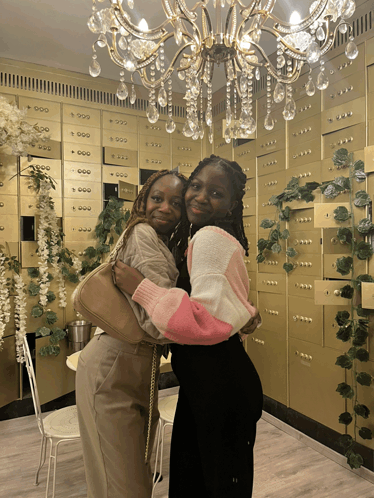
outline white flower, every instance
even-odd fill
[[[6,280],[5,271],[5,263],[6,255],[0,251],[0,349],[3,343],[3,338],[5,331],[6,325],[10,319],[10,308],[11,310],[10,302],[9,291]]]
[[[23,280],[22,275],[14,274],[16,294],[14,298],[14,311],[16,331],[16,342],[17,362],[23,363],[25,360],[23,353],[23,338],[26,333],[26,322],[27,318],[26,309],[26,303],[25,284]]]

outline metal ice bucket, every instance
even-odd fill
[[[68,347],[70,352],[76,352],[81,350],[89,343],[91,333],[92,323],[84,320],[78,320],[67,323],[67,331]]]

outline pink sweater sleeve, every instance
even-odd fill
[[[189,269],[191,280],[191,295],[179,288],[165,289],[159,287],[147,279],[143,280],[134,293],[133,300],[145,308],[154,324],[165,337],[177,343],[188,344],[213,345],[228,339],[232,335],[239,331],[247,322],[254,312],[253,307],[247,301],[249,286],[246,269],[242,257],[243,253],[237,241],[220,229],[210,227],[199,231],[191,242],[189,249]]]

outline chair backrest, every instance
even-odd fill
[[[25,335],[23,339],[23,347],[26,366],[29,378],[30,385],[34,407],[37,421],[40,432],[44,437],[44,428],[42,415],[41,408],[37,386],[36,380],[35,373],[29,348],[27,340],[27,335]]]

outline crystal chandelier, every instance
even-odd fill
[[[227,143],[233,138],[248,138],[256,129],[256,122],[253,116],[253,78],[260,80],[261,72],[266,73],[267,95],[267,111],[263,127],[270,131],[275,125],[271,114],[272,102],[279,103],[284,102],[283,118],[291,121],[297,112],[292,93],[292,85],[299,77],[304,63],[310,68],[306,90],[307,95],[312,96],[317,89],[324,90],[329,83],[322,58],[333,45],[337,32],[352,34],[352,26],[346,21],[353,15],[356,6],[354,0],[316,0],[310,3],[308,16],[296,23],[282,21],[272,14],[277,0],[254,0],[245,5],[242,0],[210,0],[203,0],[188,8],[184,0],[160,0],[166,18],[160,26],[149,29],[144,18],[137,26],[133,21],[130,13],[134,6],[134,0],[108,0],[111,6],[98,10],[93,0],[92,14],[88,21],[89,29],[99,36],[93,45],[93,56],[89,71],[93,77],[99,76],[101,70],[96,53],[96,47],[107,48],[111,60],[120,67],[120,81],[117,91],[117,97],[122,100],[128,98],[133,105],[136,99],[134,83],[130,95],[125,80],[125,70],[131,73],[131,82],[138,74],[143,86],[149,90],[149,102],[146,112],[149,122],[154,123],[160,118],[157,104],[163,108],[167,106],[168,117],[165,130],[171,134],[176,127],[173,117],[172,94],[172,73],[176,72],[180,80],[185,81],[186,121],[183,130],[184,135],[193,139],[203,138],[205,122],[209,129],[209,142],[213,142],[212,119],[212,83],[215,66],[223,65],[226,78],[226,128],[224,134]],[[273,38],[276,51],[276,60],[274,65],[260,42],[265,36]],[[347,58],[354,59],[359,53],[351,35],[345,50]],[[320,71],[314,84],[311,74],[312,64],[320,63]],[[169,61],[165,55],[165,48],[174,52]]]

